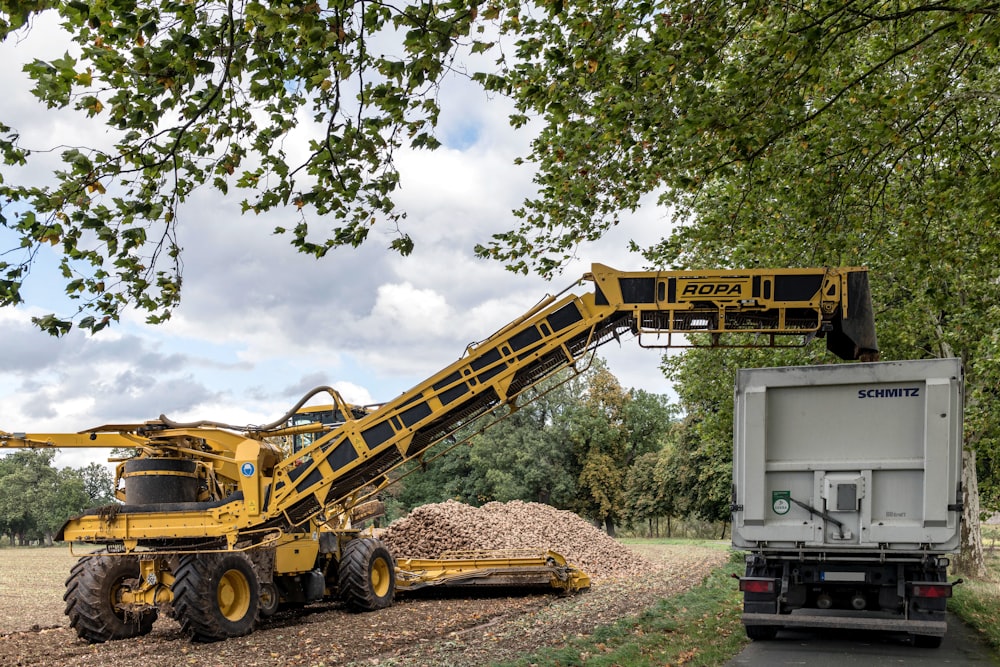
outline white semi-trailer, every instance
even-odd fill
[[[947,579],[948,555],[957,552],[960,543],[963,380],[961,363],[956,358],[928,360],[740,370],[735,384],[732,546],[746,552],[746,575],[739,580],[744,596],[743,622],[750,639],[772,639],[782,626],[887,630],[909,632],[918,646],[937,647],[946,631],[945,608],[953,586]]]

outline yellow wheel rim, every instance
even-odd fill
[[[125,616],[124,612],[119,607],[121,600],[121,594],[123,590],[123,587],[119,581],[110,587],[109,594],[109,598],[110,608],[116,616],[124,620]]]
[[[260,601],[263,609],[269,609],[276,606],[278,603],[277,594],[271,585],[265,585],[261,587],[260,594]]]
[[[217,589],[217,604],[222,615],[230,621],[235,622],[245,617],[250,607],[251,597],[250,585],[243,573],[238,570],[232,569],[225,572],[220,579]]]
[[[381,597],[387,595],[391,587],[393,574],[388,562],[381,558],[377,558],[372,564],[370,579],[372,590],[376,596]]]

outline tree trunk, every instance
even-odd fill
[[[607,534],[612,538],[616,537],[615,524],[614,520],[610,516],[605,518],[605,526]]]
[[[976,472],[976,455],[974,450],[966,449],[963,453],[962,487],[963,491],[963,514],[961,528],[961,551],[955,562],[955,571],[972,578],[983,578],[986,572],[980,523],[980,510],[978,486]]]

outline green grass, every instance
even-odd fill
[[[709,667],[721,665],[737,654],[748,643],[740,619],[742,604],[741,596],[731,574],[743,572],[743,559],[739,557],[715,571],[699,586],[679,596],[662,600],[641,615],[623,619],[612,625],[598,629],[593,635],[573,640],[558,648],[546,648],[512,663],[504,663],[505,667],[547,666],[552,667],[583,665],[590,667],[614,666],[645,667],[677,665]]]
[[[953,596],[949,602],[949,610],[978,631],[996,652],[1000,655],[1000,625],[996,621],[1000,616],[1000,549],[995,543],[1000,541],[1000,526],[983,526],[983,538],[986,549],[985,557],[988,573],[987,578],[979,581],[965,579],[964,583],[954,587]]]

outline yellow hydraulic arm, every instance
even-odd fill
[[[371,413],[351,419],[316,438],[313,444],[289,457],[263,465],[265,450],[257,444],[266,433],[250,430],[238,435],[212,424],[175,428],[169,422],[158,425],[161,430],[121,433],[119,437],[138,438],[155,447],[155,441],[192,443],[175,451],[206,452],[225,459],[225,474],[239,480],[241,492],[212,503],[179,503],[175,509],[126,506],[113,516],[89,515],[70,520],[64,529],[65,539],[92,541],[125,541],[127,548],[147,542],[155,547],[177,536],[193,539],[225,537],[231,547],[243,539],[260,539],[347,509],[358,500],[361,489],[386,485],[388,472],[450,436],[473,419],[503,405],[513,405],[526,390],[564,368],[575,365],[607,341],[634,334],[644,346],[682,346],[699,345],[761,347],[803,344],[814,337],[825,337],[829,351],[844,359],[877,359],[877,347],[866,268],[845,268],[622,272],[596,263],[583,280],[593,283],[593,290],[580,295],[568,293],[552,296],[487,339],[469,346],[460,359]],[[36,436],[0,434],[0,446],[31,446]]]
[[[361,487],[380,480],[386,472],[452,434],[459,426],[499,405],[514,402],[523,391],[577,361],[602,344],[625,334],[638,334],[641,344],[669,346],[699,344],[768,347],[778,345],[777,338],[826,336],[829,349],[844,359],[877,358],[877,344],[865,268],[784,270],[623,272],[596,263],[584,279],[595,283],[593,293],[551,297],[483,342],[470,346],[462,358],[363,419],[352,422],[316,442],[308,451],[313,462],[303,470],[286,461],[276,467],[272,513],[281,512],[293,523],[300,522],[329,503],[340,501]]]

